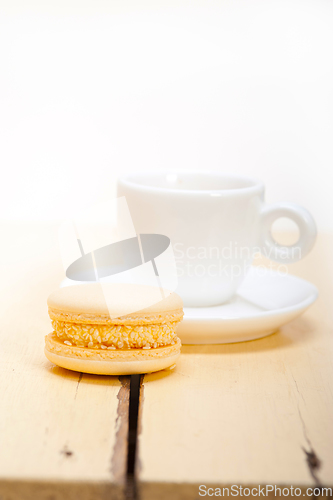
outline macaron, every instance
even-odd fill
[[[179,323],[183,317],[183,301],[177,294],[164,291],[159,294],[160,300],[145,308],[141,308],[143,303],[142,298],[151,295],[152,287],[127,284],[113,284],[111,294],[106,301],[102,286],[98,283],[64,287],[53,292],[48,299],[48,309],[54,331],[45,337],[45,354],[49,361],[61,367],[80,372],[105,375],[125,375],[155,372],[173,366],[180,355],[181,343],[176,332]],[[125,313],[129,310],[135,312]]]

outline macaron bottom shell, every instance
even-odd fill
[[[141,349],[115,350],[108,351],[104,350],[94,349],[90,357],[85,358],[82,354],[90,354],[89,349],[78,347],[67,349],[67,345],[63,345],[68,354],[65,355],[59,347],[60,342],[53,334],[49,334],[46,338],[46,346],[44,351],[48,360],[61,367],[71,370],[86,373],[102,375],[128,375],[154,372],[168,368],[175,364],[180,354],[181,344],[179,338],[176,345],[161,347],[154,349]],[[100,356],[104,359],[93,359]],[[57,353],[54,348],[57,348]]]

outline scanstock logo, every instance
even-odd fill
[[[121,197],[99,204],[80,214],[72,220],[64,222],[59,229],[59,241],[62,259],[66,277],[61,286],[82,285],[97,283],[101,286],[110,313],[112,317],[112,303],[117,295],[125,294],[128,298],[123,314],[128,314],[157,303],[175,290],[178,283],[176,266],[172,246],[169,238],[161,234],[136,234],[135,230],[125,197]]]

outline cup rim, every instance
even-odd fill
[[[229,173],[225,172],[200,170],[165,170],[157,172],[155,171],[135,172],[122,176],[117,179],[117,183],[127,187],[141,191],[178,194],[191,196],[192,195],[210,196],[215,197],[228,196],[238,194],[248,194],[262,192],[264,191],[264,183],[257,178],[245,175]],[[198,175],[213,176],[228,179],[240,180],[249,182],[249,186],[226,189],[183,189],[179,188],[155,186],[138,182],[136,179],[144,179],[150,176],[159,177],[172,176],[175,175]]]

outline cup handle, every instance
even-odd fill
[[[292,263],[299,260],[309,253],[315,243],[317,232],[316,224],[310,213],[304,208],[292,203],[279,203],[272,205],[267,205],[263,207],[262,213],[261,246],[262,254],[272,260],[283,263]],[[281,217],[287,217],[294,221],[298,226],[300,234],[298,241],[294,245],[288,246],[283,246],[276,242],[272,236],[271,229],[274,222]]]

